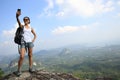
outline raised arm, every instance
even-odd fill
[[[23,27],[19,19],[19,17],[21,14],[18,10],[16,13],[16,17],[19,27]]]

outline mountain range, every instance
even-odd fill
[[[35,69],[36,68],[38,70],[42,70],[40,69],[46,70],[52,72],[59,72],[70,73],[77,77],[81,78],[82,79],[94,79],[98,77],[109,77],[114,79],[115,80],[119,80],[120,78],[120,58],[120,45],[108,45],[110,46],[105,46],[99,47],[101,46],[93,47],[85,47],[87,46],[80,47],[82,46],[75,48],[76,47],[72,48],[68,47],[54,49],[48,50],[42,50],[37,52],[33,54],[33,58],[34,62],[33,64]],[[12,72],[16,70],[17,66],[18,57],[15,57],[15,55],[10,58],[8,57],[5,61],[4,58],[0,60],[0,67],[7,73],[5,74]],[[24,61],[22,69],[24,70],[28,69],[28,58],[26,54]]]

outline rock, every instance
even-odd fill
[[[71,74],[61,73],[56,73],[48,72],[43,70],[39,70],[32,73],[27,72],[29,71],[24,71],[21,73],[23,74],[18,77],[14,74],[16,72],[14,72],[10,74],[5,76],[2,80],[81,80],[77,78],[72,76]]]

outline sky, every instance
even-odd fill
[[[12,54],[16,54],[17,52],[17,44],[14,43],[14,40],[15,32],[18,26],[15,15],[18,8],[22,9],[21,10],[21,15],[19,18],[23,25],[23,17],[28,16],[30,17],[31,22],[31,26],[35,31],[37,35],[37,39],[34,43],[34,52],[45,49],[50,49],[57,48],[68,45],[79,44],[85,44],[89,45],[95,44],[99,45],[104,44],[119,44],[120,42],[120,0],[0,0],[0,33],[1,31],[0,38],[0,54],[7,54],[5,55]]]

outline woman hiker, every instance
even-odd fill
[[[20,10],[16,12],[16,17],[19,27],[23,28],[23,33],[24,31],[23,35],[25,43],[22,43],[20,46],[20,55],[18,63],[18,69],[16,73],[18,77],[19,76],[21,75],[21,67],[23,62],[24,56],[26,52],[26,48],[28,50],[29,62],[29,72],[32,73],[34,71],[32,67],[33,63],[32,55],[34,44],[33,44],[36,38],[36,34],[34,30],[30,25],[30,18],[29,17],[25,17],[23,18],[24,24],[25,25],[22,25],[19,19],[19,17],[21,14]],[[31,37],[31,35],[32,33],[34,37]]]

